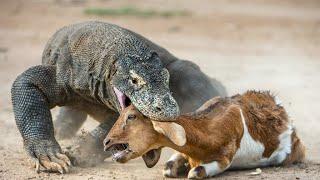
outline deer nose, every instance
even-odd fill
[[[107,138],[105,138],[103,142],[104,146],[107,146],[110,142],[111,140]]]
[[[108,138],[105,138],[103,142],[104,146],[104,151],[108,151],[112,145],[111,142],[112,141]]]

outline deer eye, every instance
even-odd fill
[[[130,114],[129,114],[125,122],[122,127],[123,130],[125,130],[127,123],[135,119],[136,117],[136,115]]]
[[[136,117],[136,115],[130,114],[129,116],[128,114],[127,120],[130,121],[135,119]]]

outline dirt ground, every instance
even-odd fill
[[[320,179],[320,106],[320,0],[232,0],[198,1],[194,0],[168,1],[135,1],[123,0],[119,1],[103,0],[94,1],[78,0],[32,0],[28,1],[0,0],[0,179],[162,179],[161,172],[165,161],[170,155],[170,150],[166,150],[158,164],[152,169],[147,169],[140,158],[124,165],[115,163],[108,159],[102,164],[95,167],[85,168],[73,167],[71,173],[63,175],[43,173],[37,174],[29,166],[22,144],[22,139],[15,125],[10,98],[10,87],[16,76],[31,66],[40,64],[42,51],[47,40],[59,28],[68,24],[89,20],[99,20],[113,23],[128,28],[141,34],[164,47],[180,58],[192,60],[198,64],[205,73],[222,81],[228,89],[229,94],[240,93],[248,89],[268,89],[277,94],[282,100],[307,148],[307,163],[285,168],[262,168],[262,175],[254,176],[247,175],[254,170],[225,172],[216,179]],[[153,8],[161,10],[188,10],[192,15],[171,18],[159,17],[101,17],[85,15],[83,11],[85,7],[121,7],[129,4],[143,8]],[[89,130],[97,126],[96,122],[89,120],[84,125],[82,129]],[[56,117],[57,108],[52,112]],[[63,146],[69,142],[61,142]]]

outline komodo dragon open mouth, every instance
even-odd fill
[[[121,110],[125,109],[127,107],[131,104],[131,101],[129,97],[128,97],[118,89],[115,87],[114,86],[114,91],[117,97],[119,104],[121,108]]]

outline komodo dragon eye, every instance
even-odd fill
[[[146,83],[142,77],[135,72],[136,71],[131,70],[130,73],[131,79],[129,81],[133,84],[140,87],[146,84]]]
[[[136,84],[138,84],[138,80],[135,78],[131,80],[132,84],[138,85]]]

